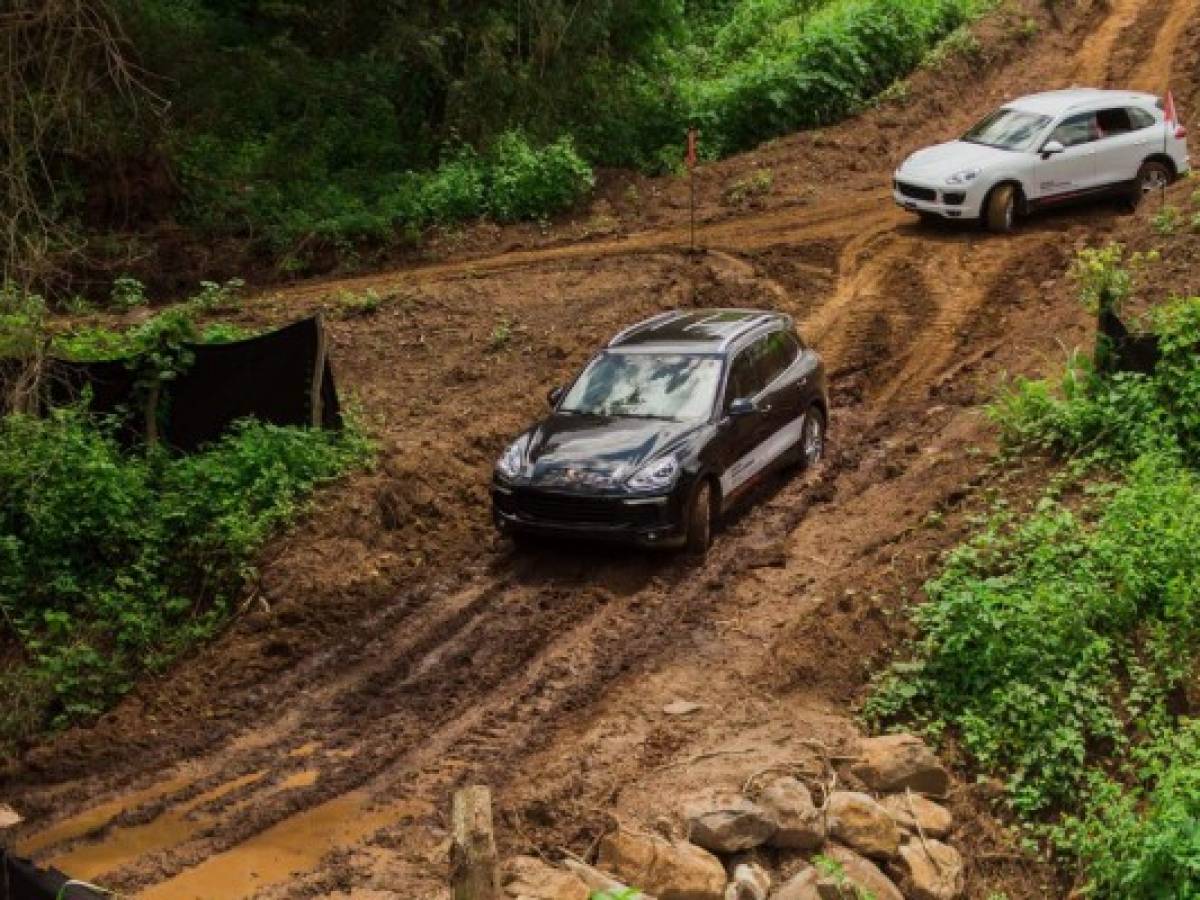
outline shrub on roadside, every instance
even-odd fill
[[[1153,374],[1103,373],[1077,355],[1059,382],[1021,380],[991,409],[1011,450],[1047,451],[1085,463],[1071,470],[1081,491],[1068,502],[1052,487],[1029,516],[998,513],[977,537],[950,554],[941,573],[924,586],[928,601],[913,612],[920,634],[908,659],[895,663],[883,677],[866,710],[877,723],[900,720],[952,735],[980,768],[1006,775],[1010,803],[1023,817],[1058,815],[1059,824],[1041,829],[1062,857],[1077,860],[1086,883],[1078,885],[1081,896],[1191,898],[1200,895],[1200,733],[1195,718],[1196,659],[1200,658],[1200,474],[1200,298],[1175,298],[1152,309],[1145,320],[1157,337],[1160,357]],[[1081,253],[1074,269],[1085,307],[1119,309],[1134,285],[1119,247]]]
[[[243,423],[219,442],[193,457],[173,457],[160,450],[144,457],[123,452],[111,436],[79,410],[62,410],[43,420],[13,415],[0,420],[0,628],[19,645],[21,663],[0,679],[29,687],[41,700],[35,702],[38,724],[60,725],[100,711],[129,688],[139,673],[159,670],[184,650],[223,624],[242,584],[251,573],[253,556],[273,532],[295,516],[315,487],[365,459],[365,443],[357,436]],[[20,718],[28,728],[31,709]]]
[[[1126,725],[1156,714],[1187,673],[1183,663],[1200,650],[1200,494],[1196,477],[1170,456],[1143,457],[1132,466],[1128,482],[1078,513],[1049,498],[1023,522],[1000,517],[975,539],[951,554],[941,574],[925,586],[928,601],[913,612],[921,634],[912,661],[900,664],[871,700],[870,711],[878,720],[909,716],[937,729],[950,727],[982,769],[1006,771],[1012,804],[1027,814],[1071,800],[1098,748],[1117,752],[1129,742]]]

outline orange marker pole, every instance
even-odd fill
[[[690,192],[690,252],[694,254],[696,250],[696,206],[695,173],[697,162],[697,151],[698,133],[695,128],[690,128],[687,137],[687,150],[686,163],[689,170]]]

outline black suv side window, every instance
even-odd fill
[[[1048,141],[1057,141],[1067,148],[1087,143],[1096,139],[1095,120],[1095,113],[1089,112],[1079,114],[1066,118],[1057,126],[1049,137]]]
[[[766,339],[765,378],[765,383],[769,385],[790,367],[795,360],[799,352],[798,343],[792,334],[788,331],[781,330],[768,335]]]
[[[738,354],[733,363],[726,392],[725,405],[727,409],[733,400],[754,397],[764,388],[769,380],[767,376],[767,338],[762,338]]]
[[[1100,138],[1105,138],[1127,133],[1134,130],[1127,107],[1100,110],[1095,114]]]

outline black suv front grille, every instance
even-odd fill
[[[658,507],[651,504],[626,504],[617,498],[579,496],[524,489],[514,491],[514,506],[518,516],[539,522],[555,524],[615,526],[657,525],[659,518]]]
[[[896,188],[902,195],[914,199],[930,202],[936,202],[937,198],[937,193],[935,190],[905,183],[906,182],[896,181]]]

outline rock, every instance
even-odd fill
[[[832,793],[828,806],[827,821],[829,835],[864,855],[885,858],[892,858],[899,851],[900,831],[886,809],[865,793],[841,791]]]
[[[6,804],[0,803],[0,830],[2,830],[14,827],[23,821],[23,817],[14,809]]]
[[[808,867],[793,877],[779,889],[772,900],[821,900],[821,896],[818,890],[819,874],[815,868]]]
[[[662,710],[664,714],[671,716],[684,716],[698,711],[704,708],[702,704],[689,701],[675,701],[664,706]]]
[[[871,790],[880,793],[898,792],[910,789],[915,792],[940,797],[946,796],[949,786],[948,773],[934,754],[919,738],[908,734],[897,734],[868,739],[863,742],[859,759],[852,765],[851,772]]]
[[[777,824],[772,816],[760,806],[735,793],[723,791],[692,801],[685,805],[684,811],[689,839],[698,846],[717,853],[733,853],[754,848],[767,842],[777,831]]]
[[[944,807],[918,794],[912,793],[905,793],[886,796],[880,802],[900,828],[914,834],[923,832],[926,837],[940,838],[948,835],[953,826],[953,818],[950,812]]]
[[[751,862],[737,865],[734,870],[731,882],[726,889],[725,900],[767,900],[771,886],[771,877],[759,864]]]
[[[685,841],[670,841],[656,835],[645,835],[622,829],[606,836],[600,844],[599,867],[613,873],[623,881],[654,894],[661,900],[723,900],[727,874],[719,860],[707,851]]]
[[[817,886],[821,900],[859,900],[864,891],[875,900],[904,900],[904,896],[896,886],[876,865],[845,847],[833,845],[824,854],[840,866],[840,873],[835,876],[824,876],[819,879]]]
[[[593,892],[605,892],[619,894],[630,891],[629,887],[597,869],[575,859],[567,858],[562,861],[563,867],[575,875]],[[635,900],[655,900],[647,894],[638,894]]]
[[[517,857],[506,864],[504,896],[516,900],[588,900],[591,892],[589,886],[575,874],[552,866],[539,859],[528,857]]]
[[[769,784],[758,798],[758,803],[777,823],[777,831],[769,840],[770,845],[779,848],[807,850],[819,848],[825,840],[825,824],[823,816],[814,804],[808,788],[800,781],[792,777],[778,778]]]
[[[952,847],[939,841],[930,839],[924,842],[917,839],[906,842],[900,849],[900,855],[895,865],[902,885],[909,900],[956,900],[963,895],[965,888],[965,875],[961,855]]]

